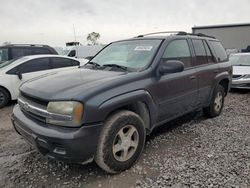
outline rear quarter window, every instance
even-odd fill
[[[228,57],[224,48],[221,43],[222,42],[216,41],[210,41],[210,43],[212,47],[215,51],[217,58],[218,62],[224,62],[228,60]]]

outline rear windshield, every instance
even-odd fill
[[[218,62],[223,62],[228,60],[228,57],[226,52],[224,48],[220,42],[218,41],[210,41],[210,43],[215,51],[215,54],[216,52]]]
[[[234,55],[230,56],[230,60],[229,58],[231,64],[233,65],[244,66],[250,66],[250,55]]]
[[[7,61],[8,61],[8,48],[0,48],[0,62]]]

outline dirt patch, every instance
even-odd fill
[[[226,100],[224,110],[221,116],[213,119],[204,119],[202,112],[189,114],[181,118],[155,130],[152,135],[147,138],[147,142],[142,156],[137,164],[129,170],[117,175],[110,175],[101,170],[97,165],[93,163],[85,165],[73,164],[68,164],[48,159],[31,148],[13,129],[10,121],[10,117],[13,105],[0,110],[0,187],[97,187],[119,188],[136,187],[232,187],[250,187],[250,92],[241,92],[237,91],[229,94]]]

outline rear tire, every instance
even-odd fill
[[[208,107],[204,108],[203,109],[204,115],[211,118],[214,117],[219,116],[221,114],[224,104],[225,93],[224,88],[220,85],[218,85],[214,90],[212,98]]]
[[[97,150],[95,158],[96,163],[104,170],[109,173],[115,174],[125,170],[131,167],[139,158],[143,150],[145,142],[146,133],[143,121],[138,115],[133,112],[124,110],[125,111],[120,111],[114,114],[107,119],[101,132],[98,142]]]
[[[0,108],[2,108],[7,105],[10,100],[10,96],[7,90],[3,88],[0,88]]]

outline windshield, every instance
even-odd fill
[[[230,59],[229,59],[232,65],[246,66],[250,66],[250,55],[234,55],[230,56]]]
[[[132,40],[130,41],[125,41],[112,43],[103,50],[92,59],[91,62],[96,63],[102,66],[105,65],[113,64],[117,65],[134,69],[138,69],[146,67],[152,60],[161,42],[161,40]]]
[[[8,49],[6,48],[0,48],[0,62],[4,61],[8,61]]]

